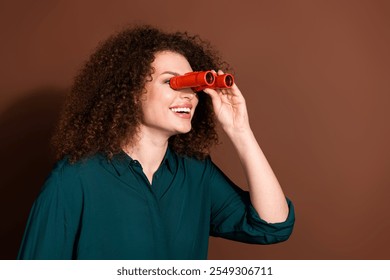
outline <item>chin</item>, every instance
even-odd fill
[[[188,127],[190,128],[182,128],[177,130],[176,133],[177,134],[185,134],[190,132],[192,128],[193,127]]]

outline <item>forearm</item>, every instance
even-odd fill
[[[277,179],[256,140],[250,127],[247,112],[245,99],[235,83],[231,88],[216,91],[211,89],[204,90],[212,99],[214,111],[223,129],[227,134],[233,143],[237,151],[246,175],[249,186],[251,201],[254,207],[262,219],[270,223],[284,222],[288,216],[288,206],[285,197]],[[222,71],[218,71],[219,75],[224,73]]]
[[[249,127],[238,131],[228,133],[228,135],[236,149],[245,173],[249,186],[250,196],[252,204],[262,219],[270,223],[284,222],[288,215],[288,206],[281,187],[277,179],[259,145],[252,131]]]

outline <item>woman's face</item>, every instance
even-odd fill
[[[197,95],[189,88],[179,90],[175,90],[170,87],[169,81],[172,77],[190,72],[192,72],[192,68],[186,58],[180,54],[168,51],[156,53],[155,59],[152,65],[154,72],[152,75],[152,81],[146,82],[145,86],[146,90],[146,95],[142,99],[143,121],[141,125],[141,132],[147,133],[151,133],[156,136],[161,135],[168,138],[173,135],[177,134],[186,133],[191,130],[191,121],[198,103]]]

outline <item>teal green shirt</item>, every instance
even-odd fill
[[[32,208],[19,253],[18,259],[207,259],[209,235],[250,243],[267,244],[284,241],[291,235],[294,222],[294,209],[289,199],[289,216],[285,222],[270,224],[262,220],[251,205],[248,192],[243,191],[228,179],[213,163],[209,158],[202,161],[177,155],[168,149],[163,161],[153,177],[152,186],[143,172],[140,163],[123,153],[116,155],[110,162],[102,155],[97,155],[70,165],[66,159],[58,162],[46,182]]]

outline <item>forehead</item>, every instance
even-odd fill
[[[186,58],[182,55],[181,54],[169,51],[163,51],[165,52],[160,52],[156,53],[155,58],[154,62],[153,60],[152,66],[155,70],[156,75],[157,74],[167,71],[178,72],[176,73],[182,74],[187,73],[192,71],[192,69],[189,63]]]

